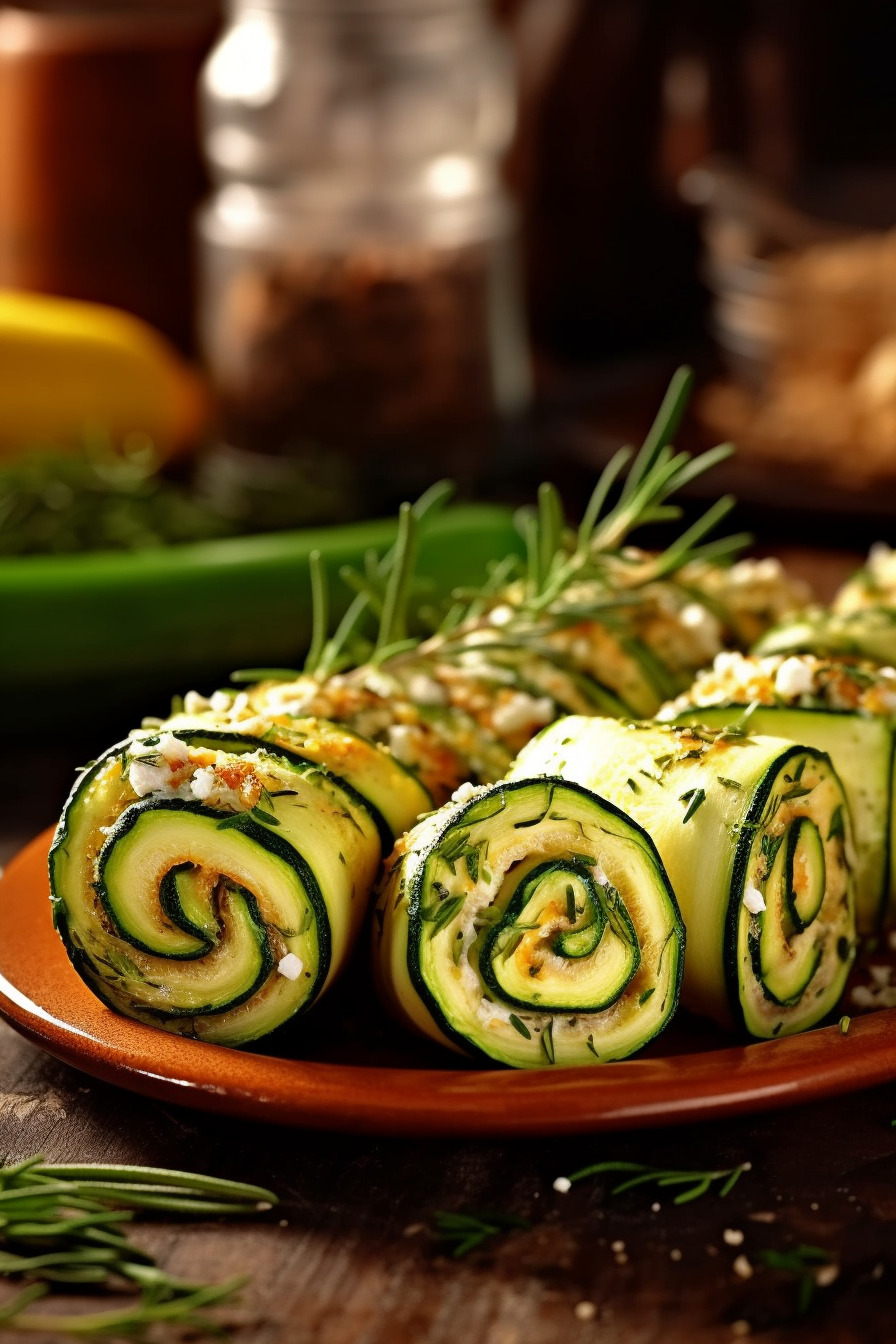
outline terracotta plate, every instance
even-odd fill
[[[96,1077],[169,1102],[281,1124],[390,1134],[513,1135],[557,1134],[660,1125],[786,1106],[879,1083],[896,1077],[896,1008],[853,1020],[847,1037],[835,1026],[786,1039],[742,1047],[713,1048],[719,1037],[665,1033],[661,1055],[597,1067],[519,1072],[458,1067],[444,1055],[434,1056],[435,1066],[417,1067],[413,1043],[407,1042],[406,1064],[394,1067],[267,1056],[182,1039],[117,1016],[95,998],[73,971],[50,922],[46,870],[49,832],[35,840],[10,865],[0,883],[0,1012],[24,1035],[60,1059]],[[316,1035],[331,1009],[325,1005],[309,1021]]]

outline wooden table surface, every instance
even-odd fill
[[[538,1344],[706,1344],[753,1336],[769,1341],[893,1344],[896,1325],[896,1084],[811,1106],[717,1123],[586,1138],[501,1143],[389,1140],[283,1130],[199,1114],[150,1101],[99,1083],[47,1057],[0,1023],[0,1159],[8,1162],[39,1151],[49,1160],[122,1161],[180,1167],[258,1182],[279,1192],[281,1207],[248,1223],[141,1222],[134,1234],[171,1271],[185,1278],[213,1280],[248,1271],[253,1277],[240,1305],[221,1311],[236,1344]],[[553,1191],[554,1178],[592,1162],[611,1159],[696,1169],[753,1164],[725,1200],[713,1192],[680,1207],[648,1186],[613,1198],[605,1178],[584,1182],[565,1195]],[[63,748],[24,747],[14,796],[2,808],[0,863],[56,816],[84,743],[67,742]],[[530,1222],[455,1262],[430,1230],[436,1210],[490,1211],[517,1215]],[[828,1250],[839,1270],[833,1282],[817,1290],[807,1316],[797,1315],[795,1281],[763,1267],[759,1253],[805,1244]]]

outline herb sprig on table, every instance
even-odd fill
[[[801,1245],[789,1250],[781,1251],[770,1249],[759,1251],[756,1258],[766,1267],[790,1277],[796,1281],[796,1313],[803,1316],[809,1310],[817,1286],[827,1286],[836,1277],[837,1269],[829,1252],[821,1248],[809,1245]]]
[[[218,1333],[220,1327],[203,1310],[231,1300],[247,1280],[239,1276],[211,1286],[186,1282],[169,1275],[150,1254],[130,1242],[123,1229],[139,1210],[200,1218],[243,1215],[267,1211],[277,1203],[276,1196],[263,1188],[208,1176],[156,1168],[96,1164],[48,1165],[38,1156],[0,1169],[0,1275],[22,1277],[33,1282],[0,1310],[0,1329],[88,1336],[140,1337],[153,1323],[165,1321],[209,1333]],[[135,1304],[98,1312],[42,1315],[25,1309],[57,1288],[92,1286],[122,1288],[132,1284],[141,1293]]]
[[[532,1226],[528,1221],[514,1215],[490,1211],[481,1214],[439,1211],[434,1214],[434,1227],[439,1240],[444,1244],[452,1247],[452,1258],[459,1258],[496,1236],[515,1229],[527,1230]]]
[[[706,1170],[702,1171],[665,1169],[627,1161],[604,1161],[583,1168],[555,1182],[554,1188],[564,1193],[574,1184],[584,1179],[606,1174],[621,1174],[625,1178],[609,1190],[612,1196],[639,1186],[654,1183],[660,1187],[682,1187],[672,1202],[678,1205],[690,1202],[708,1192],[713,1184],[720,1181],[719,1196],[726,1197],[743,1173],[751,1170],[751,1164],[746,1162],[729,1169]]]

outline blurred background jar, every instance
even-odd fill
[[[189,217],[207,189],[195,132],[195,85],[220,20],[215,0],[0,0],[0,286],[115,305],[146,319],[187,351],[191,350],[194,321]]]
[[[500,162],[515,127],[513,76],[506,48],[481,0],[232,0],[229,23],[205,66],[201,87],[205,153],[216,190],[199,219],[201,345],[218,396],[223,444],[209,466],[209,481],[220,496],[257,491],[262,513],[278,507],[298,521],[371,512],[449,472],[466,485],[481,484],[497,456],[502,434],[524,409],[529,395],[529,373],[515,255],[516,218],[500,181]]]

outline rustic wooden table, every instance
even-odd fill
[[[133,1235],[182,1277],[213,1280],[248,1271],[253,1276],[240,1306],[222,1312],[238,1344],[454,1344],[462,1335],[479,1344],[708,1344],[753,1335],[767,1341],[893,1344],[896,1324],[896,1084],[815,1105],[719,1123],[588,1138],[506,1142],[406,1141],[279,1130],[173,1108],[98,1083],[40,1053],[0,1023],[0,1160],[9,1161],[40,1151],[50,1160],[124,1161],[182,1167],[258,1182],[279,1192],[281,1207],[247,1224],[142,1222]],[[648,1186],[613,1198],[607,1179],[593,1179],[562,1195],[552,1188],[556,1176],[608,1158],[693,1169],[753,1165],[724,1200],[713,1191],[681,1207]],[[83,744],[70,743],[61,751],[22,749],[14,797],[4,802],[0,863],[55,817]],[[491,1211],[517,1215],[529,1223],[454,1261],[431,1232],[436,1210]],[[761,1253],[807,1244],[829,1251],[834,1267],[801,1317],[794,1278],[763,1266]]]

